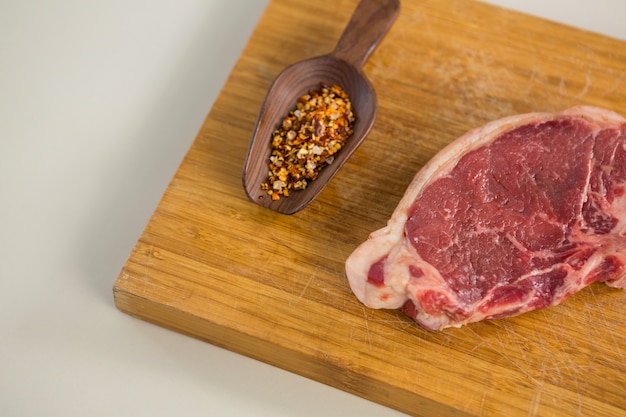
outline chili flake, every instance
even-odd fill
[[[334,157],[352,134],[355,120],[350,99],[342,88],[337,85],[329,86],[322,84],[320,88],[311,90],[297,99],[296,106],[283,120],[281,124],[272,134],[272,151],[268,165],[268,179],[261,186],[274,200],[278,200],[283,196],[287,197],[291,191],[304,190],[310,182],[317,178],[321,169],[334,161]]]

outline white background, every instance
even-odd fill
[[[306,379],[124,315],[114,308],[111,288],[121,268],[214,101],[267,3],[249,0],[56,0],[1,0],[0,11],[0,416],[356,416],[398,416],[397,412]],[[626,3],[622,0],[504,0],[492,2],[626,40]]]

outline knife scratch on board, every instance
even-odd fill
[[[586,74],[586,80],[581,90],[578,94],[574,95],[568,93],[567,81],[565,77],[561,76],[559,82],[559,94],[561,98],[575,97],[578,100],[582,99],[588,92],[590,88],[592,83],[591,78],[591,67]]]
[[[534,417],[539,415],[539,409],[541,402],[541,398],[543,387],[542,380],[536,387],[534,394],[531,399],[529,408],[528,417]]]
[[[365,329],[366,332],[368,345],[370,353],[373,351],[372,345],[372,341],[369,326],[369,321],[367,315],[366,309],[362,305],[361,308],[363,314],[365,326],[364,325]]]
[[[538,65],[533,65],[531,69],[530,70],[530,76],[529,76],[526,84],[526,88],[523,95],[525,97],[532,97],[531,91],[532,92],[534,86],[539,84],[541,83],[539,74],[540,72],[537,66]]]
[[[150,244],[147,251],[147,257],[146,261],[144,265],[145,269],[144,270],[144,275],[145,277],[149,277],[149,272],[153,263],[154,245]]]
[[[621,81],[625,78],[626,72],[621,70],[617,75],[612,68],[606,70],[608,71],[613,82],[612,86],[604,91],[603,96],[609,96],[619,90],[621,86],[622,82]],[[626,236],[626,227],[621,233],[622,236]]]
[[[388,320],[376,318],[371,319],[377,323],[385,326],[379,330],[382,332],[383,331],[390,335],[396,332],[400,332],[408,334],[415,329],[414,322],[406,320],[406,316],[396,311],[389,312],[389,315],[384,316],[390,318]]]
[[[526,367],[524,361],[520,361],[515,355],[515,352],[509,349],[512,340],[520,346],[519,339],[529,340],[527,338],[515,330],[515,327],[504,321],[502,323],[498,323],[499,326],[504,332],[498,332],[497,335],[493,340],[498,342],[499,346],[493,345],[492,346],[496,352],[500,354],[505,361],[515,367],[519,372],[522,375],[531,381],[536,381],[535,377],[532,375],[531,370]]]
[[[589,68],[585,75],[585,84],[582,89],[578,94],[576,97],[579,99],[583,98],[587,93],[592,85],[592,81],[591,77],[592,69],[590,66]]]
[[[317,271],[321,268],[318,266],[316,266],[313,272],[310,274],[308,279],[306,283],[302,289],[299,295],[295,300],[295,301],[288,303],[291,305],[297,305],[300,301],[312,282],[316,277],[317,275]]]
[[[608,332],[610,338],[619,357],[625,359],[624,354],[621,349],[620,343],[616,340],[614,332]],[[605,313],[604,309],[594,309],[600,316],[595,318],[596,321],[601,320],[603,324],[607,329],[611,328],[609,321]],[[596,297],[595,288],[592,286],[589,287],[589,292],[593,301],[596,306],[602,305],[602,302]],[[621,362],[624,363],[624,361]]]
[[[480,347],[482,347],[485,343],[485,341],[481,338],[480,342],[474,345],[468,352],[468,354],[472,354],[476,351],[478,351]],[[475,334],[476,334],[476,332],[472,332]]]
[[[486,399],[488,394],[491,382],[488,378],[483,385],[483,389],[479,409],[479,415],[482,415],[484,410],[485,402]]]

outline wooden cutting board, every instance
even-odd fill
[[[465,0],[405,0],[398,20],[363,69],[377,91],[380,107],[376,124],[366,141],[315,202],[293,216],[281,215],[248,202],[241,184],[241,170],[256,117],[272,79],[289,63],[332,51],[356,4],[356,0],[272,0],[215,104],[114,285],[116,307],[126,313],[274,365],[416,416],[566,416],[626,416],[626,292],[595,284],[556,307],[510,319],[479,323],[435,333],[424,331],[398,312],[371,310],[361,305],[351,293],[344,272],[344,260],[372,231],[384,225],[415,173],[441,148],[471,128],[503,116],[532,111],[556,111],[578,104],[599,105],[626,115],[626,43],[477,2]]]

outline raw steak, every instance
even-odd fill
[[[612,111],[582,105],[557,114],[535,113],[514,116],[495,121],[467,133],[442,150],[416,175],[385,227],[372,233],[346,260],[346,271],[352,290],[361,302],[372,308],[400,309],[426,329],[436,330],[488,319],[508,317],[555,305],[596,280],[618,288],[626,288],[626,120]]]

